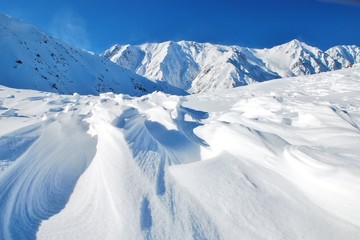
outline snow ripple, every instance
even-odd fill
[[[91,138],[86,132],[86,128],[78,118],[73,119],[68,117],[63,118],[63,119],[49,123],[42,130],[39,137],[25,153],[8,169],[4,173],[0,175],[0,187],[1,191],[0,202],[0,235],[2,239],[35,239],[36,233],[42,221],[61,211],[65,206],[73,190],[77,180],[89,164],[95,152],[95,147],[96,139]],[[69,151],[69,149],[77,149],[77,151]]]

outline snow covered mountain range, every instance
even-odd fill
[[[0,84],[11,87],[27,89],[32,89],[69,94],[76,92],[82,94],[97,94],[111,91],[117,93],[124,93],[137,96],[152,92],[158,90],[170,93],[181,94],[186,94],[181,90],[173,87],[163,82],[151,81],[130,71],[116,65],[108,60],[85,51],[76,49],[61,41],[47,34],[42,32],[34,26],[8,16],[0,14],[0,47],[1,51],[0,66]]]
[[[0,47],[2,51],[2,57],[0,61],[0,67],[7,70],[0,71],[0,83],[10,87],[32,89],[62,93],[98,94],[104,92],[124,93],[137,96],[156,91],[160,91],[182,95],[187,93],[211,92],[284,77],[306,75],[344,68],[360,62],[360,48],[356,46],[338,46],[330,49],[325,52],[297,40],[269,49],[253,49],[237,46],[229,46],[187,41],[156,43],[148,43],[140,45],[115,45],[100,56],[81,50],[73,48],[66,43],[43,32],[31,25],[5,15],[0,14]]]
[[[325,52],[315,47],[310,46],[297,40],[293,40],[288,43],[268,49],[253,49],[237,46],[228,46],[205,43],[200,43],[188,41],[156,43],[148,43],[140,45],[116,45],[104,52],[103,56],[123,67],[150,79],[156,79],[161,80],[192,93],[212,91],[246,85],[256,82],[261,82],[278,78],[311,74],[344,68],[360,62],[360,48],[356,46],[339,46],[331,48]]]

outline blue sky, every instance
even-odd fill
[[[97,52],[101,52],[116,43],[125,44],[137,44],[145,42],[159,42],[169,40],[188,40],[226,44],[235,44],[243,46],[261,48],[282,44],[296,38],[309,44],[325,50],[332,46],[342,44],[351,44],[360,45],[360,0],[253,0],[249,1],[235,0],[184,0],[180,1],[164,0],[133,0],[129,1],[91,0],[64,0],[60,1],[38,0],[15,0],[9,1],[0,0],[0,12],[22,19],[39,27],[43,30],[76,46]]]

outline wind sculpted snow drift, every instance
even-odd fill
[[[360,234],[360,161],[360,113],[360,67],[304,77],[280,80],[209,94],[200,94],[182,97],[157,92],[140,97],[107,93],[96,96],[65,95],[0,87],[0,239],[234,239],[357,239]]]

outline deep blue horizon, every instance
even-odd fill
[[[321,0],[286,1],[280,0],[273,1],[259,0],[250,1],[222,0],[194,1],[186,0],[175,2],[160,0],[146,1],[142,0],[121,2],[106,0],[92,2],[83,0],[73,1],[68,0],[56,1],[35,0],[30,2],[23,0],[0,3],[0,12],[10,15],[28,22],[53,35],[78,47],[100,53],[114,44],[140,44],[146,42],[161,42],[169,40],[177,41],[182,40],[244,46],[254,48],[267,48],[287,42],[295,38],[324,50],[336,45],[345,44],[360,45],[360,33],[357,29],[360,24],[360,1],[352,0]]]

